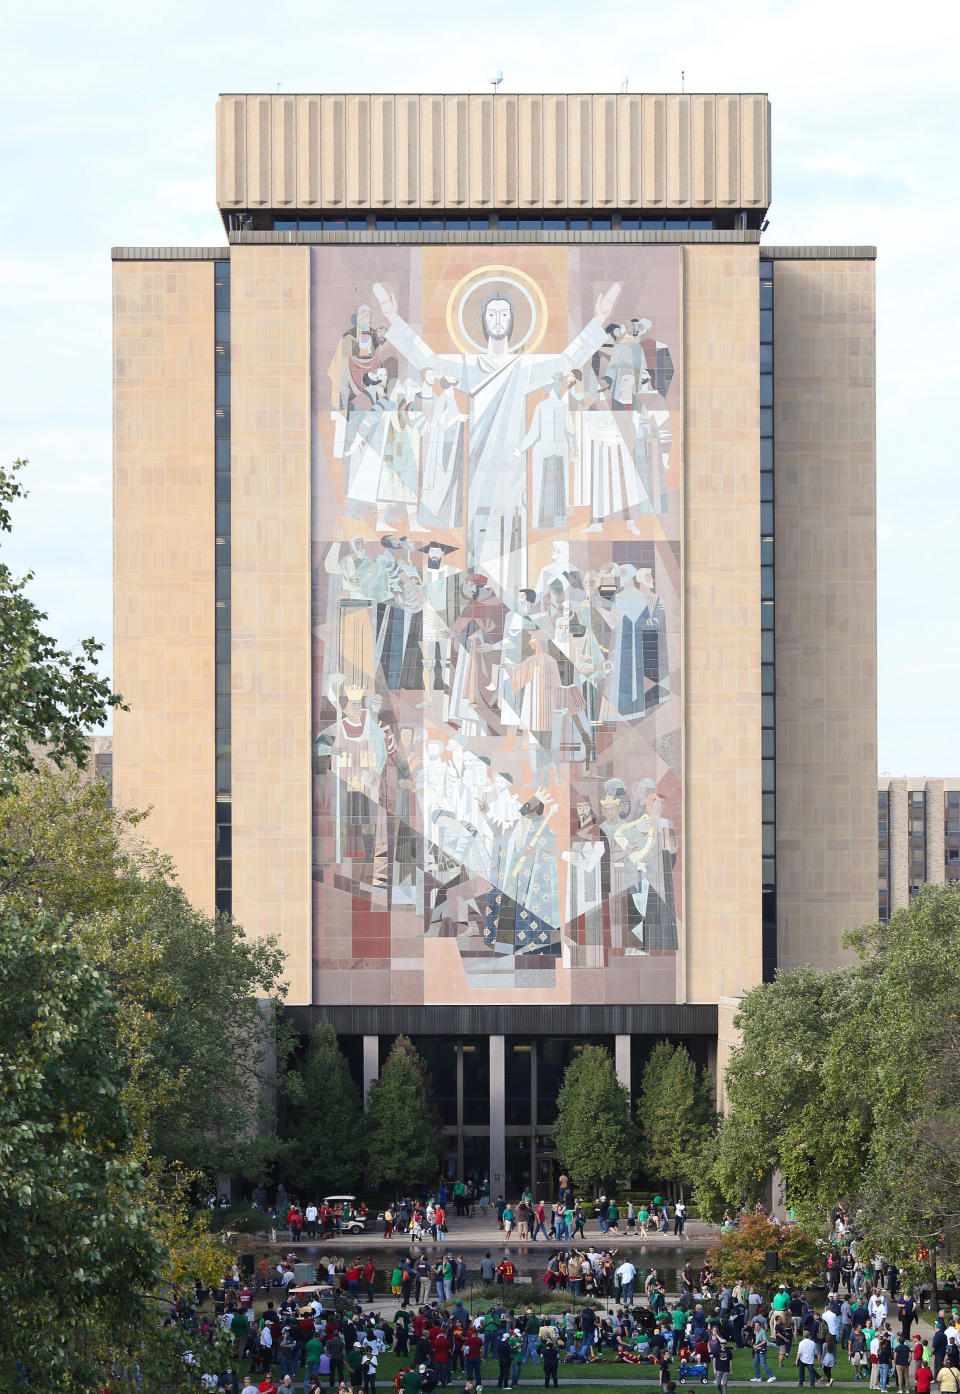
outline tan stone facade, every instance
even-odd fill
[[[774,257],[777,965],[835,964],[844,928],[877,915],[873,267],[871,249],[758,249],[758,231],[624,233],[551,233],[572,246],[663,238],[682,243],[682,365],[683,915],[676,1003],[719,1005],[718,1067],[729,1047],[737,999],[763,977],[761,792],[759,259]],[[118,803],[154,807],[146,832],[175,861],[189,897],[207,910],[215,904],[214,255],[231,263],[232,439],[231,456],[232,906],[249,934],[276,934],[287,954],[291,1005],[354,1005],[348,971],[320,972],[312,910],[312,768],[311,505],[311,249],[326,233],[239,232],[224,249],[124,250],[115,262],[115,678],[131,709],[116,716],[114,788]],[[222,209],[512,209],[765,208],[769,201],[769,108],[765,97],[716,95],[270,96],[222,97],[218,111],[218,200]],[[492,227],[450,236],[494,250],[510,236]],[[329,242],[389,245],[389,232],[343,232]],[[465,1004],[445,989],[429,1005],[436,1013]],[[439,937],[430,952],[454,955],[454,941]],[[908,871],[898,861],[890,883],[905,887]],[[901,807],[891,790],[891,830]]]
[[[878,779],[877,808],[878,895],[874,914],[868,918],[885,921],[896,911],[907,907],[924,884],[939,884],[960,880],[960,778],[892,777],[884,775]]]
[[[214,907],[214,282],[212,262],[151,262],[114,264],[114,681],[130,709],[115,714],[114,797],[120,805],[152,810],[145,834],[172,858],[188,897],[206,911]]]
[[[340,209],[709,208],[766,209],[770,202],[770,107],[765,94],[503,94],[225,94],[219,99],[217,115],[217,199],[221,209]]]
[[[311,1001],[310,846],[311,807],[310,536],[309,255],[306,248],[236,248],[231,256],[232,380],[232,723],[233,913],[251,934],[276,936],[286,955],[290,1001]]]
[[[828,968],[842,959],[842,931],[876,916],[876,568],[874,266],[872,260],[777,260],[774,264],[777,885],[778,967],[808,963]]]
[[[758,374],[758,259],[755,247],[697,248],[685,248],[684,323],[686,472],[684,542],[685,727],[687,886],[686,1001],[715,1001],[719,995],[741,995],[761,979],[760,615],[759,379]]]

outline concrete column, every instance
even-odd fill
[[[363,1086],[364,1108],[367,1109],[370,1084],[379,1079],[379,1039],[377,1035],[363,1037]]]
[[[503,1035],[490,1035],[489,1040],[489,1108],[490,1130],[490,1167],[489,1176],[491,1201],[495,1203],[498,1194],[505,1194],[505,1043]]]
[[[945,865],[945,832],[944,781],[940,779],[927,779],[925,787],[925,880],[930,883],[941,884],[946,880]]]
[[[615,1040],[615,1068],[618,1081],[625,1088],[632,1099],[631,1069],[631,1039],[629,1035],[616,1035]]]
[[[890,780],[888,804],[889,854],[889,904],[891,913],[898,909],[907,907],[909,903],[909,833],[908,824],[909,816],[907,782],[905,778]]]
[[[730,1111],[726,1093],[725,1075],[732,1051],[741,1044],[742,1038],[740,1030],[734,1026],[734,1020],[740,1008],[741,999],[728,996],[718,998],[718,1032],[716,1054],[716,1105],[718,1112],[726,1114]]]

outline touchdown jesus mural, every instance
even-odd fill
[[[394,1003],[674,1001],[682,933],[681,450],[680,249],[668,247],[353,247],[312,248],[314,957],[321,1000]]]

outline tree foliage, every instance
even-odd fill
[[[7,947],[19,942],[7,926],[30,925],[30,945],[17,971],[38,984],[39,1001],[5,984],[2,1005],[4,1112],[0,1128],[0,1153],[29,1185],[33,1161],[49,1166],[58,1186],[23,1228],[21,1196],[0,1195],[0,1211],[15,1233],[29,1234],[41,1257],[35,1262],[0,1232],[23,1277],[3,1313],[21,1346],[8,1341],[3,1352],[44,1374],[37,1387],[59,1387],[56,1365],[64,1339],[76,1347],[69,1364],[72,1387],[102,1391],[108,1369],[133,1345],[143,1376],[172,1391],[184,1386],[181,1335],[158,1324],[164,1298],[196,1276],[209,1283],[219,1277],[230,1254],[188,1200],[213,1171],[252,1168],[278,1141],[257,1132],[274,1070],[264,998],[278,993],[283,957],[271,943],[250,943],[227,917],[215,921],[190,907],[165,860],[141,841],[141,816],[113,809],[102,782],[43,763],[35,773],[18,775],[0,795],[0,915]],[[70,1040],[74,1026],[83,1038],[65,1055],[44,1044],[41,1054],[51,1117],[36,1116],[32,1096],[14,1083],[43,1075],[34,1059],[41,1038],[26,1019],[46,1022],[53,1012],[57,1042]],[[35,1145],[15,1150],[37,1132],[51,1144],[49,1158]],[[62,1293],[72,1316],[65,1322],[60,1300],[50,1303],[49,1292]],[[39,1300],[25,1279],[35,1273]],[[23,1349],[21,1331],[29,1329],[31,1345]]]
[[[278,993],[283,957],[272,944],[249,945],[230,920],[214,921],[190,908],[165,860],[139,840],[140,814],[113,810],[104,786],[77,770],[88,754],[87,729],[99,725],[118,700],[96,673],[97,644],[90,639],[68,654],[43,632],[44,615],[27,599],[28,576],[18,579],[0,562],[0,1239],[7,1268],[0,1314],[0,1385],[101,1393],[113,1371],[135,1364],[144,1387],[180,1391],[197,1383],[182,1361],[183,1334],[159,1322],[169,1296],[195,1276],[212,1283],[232,1256],[188,1202],[199,1176],[181,1163],[213,1169],[264,1149],[256,1131],[261,1081],[270,1077],[261,1001]],[[23,496],[18,463],[0,473],[0,532],[10,532],[12,503]]]
[[[661,1182],[678,1185],[681,1195],[694,1178],[702,1151],[715,1132],[716,1122],[711,1084],[705,1079],[698,1078],[696,1068],[684,1046],[661,1041],[656,1044],[645,1066],[638,1105],[638,1119],[641,1131],[643,1160],[648,1171]]]
[[[557,1100],[557,1116],[553,1131],[557,1157],[568,1170],[575,1186],[581,1190],[607,1188],[616,1180],[630,1178],[637,1168],[638,1133],[630,1115],[629,1094],[617,1078],[612,1057],[605,1048],[589,1045],[570,1064],[565,1072]]]
[[[737,1020],[743,1042],[733,1051],[726,1075],[726,1090],[732,1113],[723,1124],[720,1157],[725,1166],[728,1201],[751,1203],[764,1193],[768,1177],[777,1169],[784,1175],[787,1203],[814,1225],[839,1196],[847,1194],[862,1170],[869,1133],[869,1119],[850,1094],[860,1080],[849,1050],[865,1005],[864,975],[855,967],[830,972],[801,968],[778,974],[774,981],[757,987],[745,996]]]
[[[434,1104],[432,1082],[421,1057],[407,1037],[398,1036],[378,1079],[370,1086],[366,1119],[368,1169],[374,1185],[388,1185],[405,1189],[433,1180],[440,1163],[443,1147]]]
[[[291,1141],[284,1149],[283,1164],[286,1179],[303,1201],[327,1193],[348,1191],[356,1185],[363,1169],[365,1156],[362,1100],[331,1025],[323,1023],[314,1030],[302,1063],[288,1078],[287,1091],[292,1104]]]
[[[773,1223],[762,1213],[744,1216],[736,1228],[725,1233],[710,1249],[707,1256],[709,1265],[722,1284],[732,1286],[738,1281],[751,1285],[763,1294],[782,1282],[803,1289],[819,1278],[822,1268],[822,1261],[816,1240],[798,1225]],[[778,1254],[778,1265],[775,1273],[768,1272],[765,1263],[766,1254],[771,1250]]]
[[[170,864],[140,839],[141,816],[112,808],[105,785],[78,772],[47,767],[20,777],[0,800],[0,843],[5,849],[6,874],[0,878],[0,906],[19,911],[37,904],[56,917],[72,916],[73,933],[89,961],[102,971],[117,1002],[117,1043],[130,1067],[126,1098],[147,1153],[160,1162],[208,1172],[242,1170],[264,1146],[263,1133],[272,1114],[270,1090],[276,1082],[272,1010],[262,1004],[279,998],[284,956],[270,941],[248,941],[229,917],[210,918],[192,907],[174,879]],[[281,1033],[279,1069],[290,1043]]]
[[[90,1334],[100,1322],[137,1324],[144,1316],[144,1295],[155,1291],[162,1273],[162,1249],[153,1231],[141,1171],[133,1151],[134,1123],[124,1103],[125,1070],[116,1046],[118,1011],[101,972],[88,962],[69,927],[40,912],[28,918],[7,912],[0,920],[0,1242],[5,1262],[4,1301],[0,1305],[0,1370],[5,1369],[11,1388],[15,1369],[27,1371],[32,1388],[55,1388],[68,1367],[79,1388],[93,1387],[97,1371],[96,1351],[90,1351]],[[54,1305],[54,1320],[43,1316]]]
[[[860,961],[832,972],[794,969],[746,994],[737,1020],[743,1043],[734,1051],[725,1081],[732,1109],[715,1144],[701,1159],[705,1195],[711,1185],[732,1205],[758,1196],[773,1170],[783,1174],[786,1199],[810,1229],[818,1227],[834,1202],[843,1201],[871,1245],[902,1263],[914,1260],[917,1249],[941,1247],[954,1258],[960,1250],[960,1118],[955,1083],[960,1065],[960,1029],[955,984],[960,962],[960,882],[924,886],[910,906],[895,913],[887,924],[865,925],[847,937]]]
[[[33,604],[27,593],[33,572],[17,578],[6,564],[0,560],[0,713],[0,786],[15,773],[35,768],[37,746],[58,766],[85,760],[88,750],[87,731],[102,724],[111,707],[123,705],[121,698],[111,692],[109,681],[98,675],[96,659],[103,646],[90,638],[82,640],[73,652],[62,649],[43,627],[49,617]],[[0,467],[0,533],[12,531],[11,506],[26,495],[18,476],[28,462],[18,459],[9,467]]]

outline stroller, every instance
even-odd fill
[[[678,1371],[678,1383],[683,1384],[689,1381],[697,1380],[704,1385],[708,1383],[708,1368],[705,1363],[681,1362]]]

